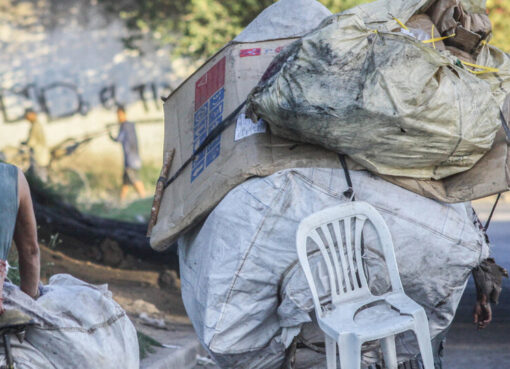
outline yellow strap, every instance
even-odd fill
[[[491,71],[477,71],[469,70],[468,68],[468,71],[475,75],[479,75],[483,74],[492,73]]]
[[[403,29],[408,30],[410,29],[403,23],[398,19],[395,17],[393,17],[393,18]]]
[[[499,68],[495,68],[484,66],[479,65],[464,61],[459,59],[461,62],[463,64],[474,68],[481,69],[480,71],[475,71],[468,69],[467,70],[474,74],[494,73],[498,73],[499,72]]]
[[[452,34],[452,35],[440,37],[434,38],[427,40],[421,41],[426,44],[431,43],[433,43],[444,40],[450,38],[457,36],[455,35],[457,34]],[[435,44],[434,43],[434,48],[435,48]]]
[[[434,48],[436,48],[435,46],[435,42],[441,41],[446,39],[448,38],[455,37],[455,34],[454,34],[447,36],[434,38],[434,25],[432,25],[431,35],[431,39],[423,41],[422,42],[426,44],[431,43],[432,43]],[[397,18],[395,17],[392,18],[404,29],[407,30],[409,30],[409,28]]]

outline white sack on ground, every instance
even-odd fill
[[[179,239],[179,253],[183,300],[188,314],[201,341],[222,368],[280,369],[284,357],[285,347],[302,324],[311,321],[308,314],[312,309],[311,297],[297,261],[295,235],[299,222],[305,217],[320,210],[349,201],[342,195],[347,187],[342,169],[293,169],[279,172],[269,177],[251,179],[231,191],[211,213],[201,227]],[[479,230],[474,226],[469,208],[464,204],[445,205],[410,192],[366,172],[351,172],[356,198],[370,203],[380,211],[388,225],[393,237],[398,264],[406,293],[425,308],[430,321],[431,336],[436,337],[447,328],[452,321],[471,270],[487,257],[488,249]],[[364,234],[366,255],[371,287],[377,292],[383,292],[388,286],[383,272],[372,232],[368,228]],[[417,354],[411,347],[398,344],[400,359]]]
[[[20,345],[14,337],[11,341],[13,345],[13,355],[18,369],[139,369],[139,351],[136,330],[123,309],[114,301],[106,285],[97,286],[86,283],[66,274],[59,274],[51,277],[48,285],[44,287],[44,294],[37,300],[32,299],[21,291],[18,287],[6,282],[4,286],[4,305],[6,309],[18,309],[33,318],[37,325],[28,329],[24,343]],[[3,345],[0,350],[3,357]]]
[[[248,98],[248,111],[252,119],[262,118],[270,124],[272,133],[288,139],[320,145],[331,150],[344,153],[368,169],[379,174],[427,179],[439,179],[471,169],[492,146],[497,131],[501,124],[499,117],[499,96],[495,98],[492,77],[479,77],[470,73],[449,51],[442,52],[401,31],[393,16],[405,23],[413,15],[425,10],[435,1],[385,0],[363,5],[328,18],[318,28],[287,47],[277,56],[261,81]]]

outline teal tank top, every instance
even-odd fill
[[[0,162],[0,259],[6,260],[12,243],[18,210],[18,169],[14,166]]]

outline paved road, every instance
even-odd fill
[[[472,310],[475,299],[475,291],[473,282],[471,279],[461,302],[451,330],[448,336],[445,353],[445,369],[510,369],[510,280],[505,279],[500,304],[493,309],[494,317],[493,323],[486,330],[477,331],[472,323]],[[489,235],[493,248],[493,255],[498,263],[510,271],[510,222],[493,222],[489,229]]]

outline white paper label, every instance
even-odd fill
[[[235,137],[234,141],[238,141],[245,138],[255,134],[264,133],[268,130],[265,122],[261,118],[256,124],[250,119],[246,117],[244,113],[239,115],[236,124]]]

